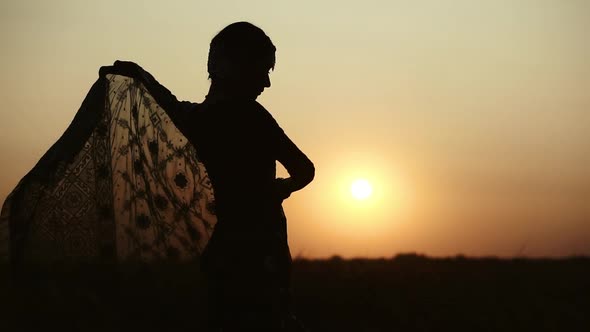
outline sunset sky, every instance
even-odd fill
[[[542,256],[590,255],[590,0],[491,0],[275,1],[155,1],[3,0],[0,4],[0,101],[0,202],[67,128],[97,75],[99,67],[119,59],[137,62],[182,100],[202,101],[208,89],[206,62],[210,39],[223,27],[235,21],[248,21],[264,29],[277,47],[277,64],[271,76],[272,86],[258,99],[316,165],[316,180],[284,202],[289,225],[289,241],[293,256],[320,257],[390,257],[401,252],[415,252],[435,256],[457,255]],[[353,197],[350,188],[354,180],[363,179],[373,188],[364,200]]]

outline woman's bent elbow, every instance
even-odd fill
[[[306,173],[305,176],[306,184],[308,184],[312,182],[315,176],[315,168],[314,164],[310,161],[308,166],[307,167]]]

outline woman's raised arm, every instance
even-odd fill
[[[156,101],[166,112],[178,129],[186,136],[187,124],[190,123],[190,117],[195,108],[196,104],[189,101],[180,101],[165,87],[158,82],[150,73],[146,71],[140,66],[134,62],[117,60],[112,66],[105,66],[100,68],[99,74],[102,76],[107,74],[124,75],[139,80],[146,88]]]

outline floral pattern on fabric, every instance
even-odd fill
[[[165,110],[160,107],[139,80],[121,75],[109,74],[99,78],[92,88],[69,128],[31,171],[19,183],[4,203],[0,217],[0,234],[4,247],[0,248],[0,256],[20,261],[91,260],[107,258],[121,261],[188,260],[197,258],[206,246],[216,222],[213,190],[204,166],[199,160],[195,149],[173,124]]]

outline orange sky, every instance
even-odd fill
[[[449,255],[554,256],[590,253],[590,45],[587,34],[590,29],[590,2],[550,0],[494,1],[365,1],[347,4],[341,1],[216,1],[209,4],[193,1],[123,1],[105,0],[97,2],[8,0],[0,3],[1,76],[0,143],[0,201],[66,129],[98,73],[98,68],[120,58],[138,62],[181,99],[201,102],[208,88],[206,61],[209,40],[224,26],[238,20],[248,20],[265,30],[277,47],[277,66],[271,76],[272,86],[258,100],[268,108],[288,134],[316,164],[317,172],[314,183],[285,202],[292,253],[313,257],[339,256],[387,256],[412,251],[435,256]],[[373,182],[374,196],[364,201],[353,200],[347,188],[358,176]]]

